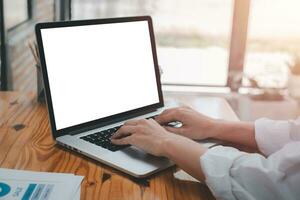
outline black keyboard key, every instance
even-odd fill
[[[118,145],[112,144],[110,139],[111,137],[121,126],[119,126],[110,129],[95,133],[85,136],[79,138],[85,141],[89,142],[95,145],[100,146],[103,148],[105,148],[111,151],[117,151],[125,148],[131,146],[129,145]]]

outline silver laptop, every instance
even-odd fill
[[[77,21],[42,23],[36,25],[36,35],[40,54],[47,104],[52,132],[54,138],[58,144],[99,161],[136,177],[145,177],[174,164],[167,159],[150,155],[137,148],[130,146],[115,146],[110,141],[110,137],[126,120],[136,118],[150,118],[160,113],[164,107],[152,22],[149,16],[136,17]]]

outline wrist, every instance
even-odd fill
[[[183,137],[172,133],[168,133],[168,135],[162,139],[160,144],[161,148],[161,156],[167,157],[168,158],[172,157],[172,153],[175,147],[177,142],[183,138]]]
[[[162,140],[161,144],[162,144],[161,152],[161,156],[163,156],[171,160],[176,163],[180,163],[180,160],[183,160],[191,156],[196,158],[197,159],[206,152],[207,148],[204,147],[200,144],[190,139],[183,136],[170,133],[171,135]]]
[[[224,132],[225,124],[223,120],[217,119],[213,119],[207,124],[209,124],[206,130],[207,130],[207,137],[205,138],[209,138],[218,139],[219,136],[223,134],[221,133]]]
[[[219,120],[219,119],[214,121],[214,125],[212,129],[211,128],[211,132],[210,134],[211,138],[215,139],[222,140],[225,133],[228,132],[229,132],[234,129],[235,124],[233,122],[229,122],[224,120]]]
[[[255,134],[254,125],[253,123],[245,122],[237,122],[229,121],[219,120],[215,126],[215,132],[213,137],[212,138],[214,139],[226,141],[230,142],[244,145],[248,145],[256,147],[256,144],[254,136]]]

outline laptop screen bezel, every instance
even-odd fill
[[[36,36],[40,57],[43,79],[47,107],[50,120],[50,124],[52,132],[54,138],[69,134],[74,134],[90,130],[114,123],[134,117],[138,116],[144,113],[147,113],[164,106],[164,103],[161,86],[159,65],[158,64],[154,33],[152,20],[150,16],[140,16],[136,17],[113,18],[105,19],[81,20],[72,21],[56,22],[37,23],[35,27]],[[44,52],[41,30],[44,29],[79,26],[107,24],[118,23],[135,22],[137,21],[147,21],[148,25],[151,43],[152,53],[154,65],[156,80],[159,102],[147,106],[124,112],[110,116],[94,120],[80,124],[58,130],[57,130],[51,95],[51,91],[49,83],[46,62]]]

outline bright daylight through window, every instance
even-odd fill
[[[247,75],[248,76],[255,79],[261,87],[270,87],[281,88],[286,87],[288,79],[289,66],[293,65],[294,60],[298,57],[299,59],[300,45],[300,21],[299,14],[300,2],[296,0],[252,0],[251,5],[249,23],[249,28],[247,48],[247,52],[245,60],[244,70]]]
[[[151,1],[145,0],[72,0],[72,19],[78,19],[118,17],[141,15],[150,15],[153,17],[156,40],[158,47],[158,55],[159,63],[163,69],[162,82],[165,84],[206,85],[216,86],[217,85],[222,86],[226,85],[228,70],[228,57],[233,9],[233,0],[155,0]]]

